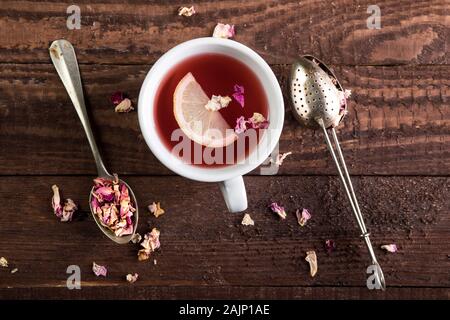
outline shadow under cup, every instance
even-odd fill
[[[166,166],[173,171],[188,178],[201,181],[223,181],[249,172],[266,160],[278,142],[284,119],[284,106],[280,87],[271,69],[261,57],[249,48],[232,40],[209,38],[200,38],[183,43],[170,50],[159,59],[149,72],[142,86],[139,98],[139,121],[144,138],[155,156]],[[237,119],[242,116],[247,120],[252,117],[254,112],[260,113],[270,121],[267,129],[249,130],[239,136],[230,148],[207,148],[195,143],[184,135],[178,125],[173,114],[173,92],[180,79],[191,71],[208,97],[217,94],[232,96],[234,84],[242,85],[245,89],[244,96],[250,102],[256,102],[257,107],[241,106],[233,99],[229,106],[219,111],[233,130]],[[211,74],[225,75],[220,80],[212,81]],[[190,154],[186,155],[185,150],[191,150]]]

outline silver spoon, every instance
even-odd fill
[[[377,283],[381,289],[385,290],[386,286],[384,276],[381,268],[376,258],[358,203],[339,143],[334,127],[338,125],[346,113],[347,105],[341,106],[341,101],[344,91],[342,87],[333,73],[326,65],[316,58],[309,55],[305,55],[297,60],[292,66],[290,83],[291,97],[293,104],[293,113],[297,120],[302,124],[310,128],[321,128],[325,136],[326,143],[337,168],[338,173],[361,231],[372,261],[372,266]],[[336,147],[337,157],[328,134],[328,129],[331,130],[333,140]]]
[[[49,49],[51,59],[66,89],[84,128],[87,137],[95,160],[98,174],[99,177],[107,178],[113,180],[114,176],[107,171],[103,162],[90,125],[86,109],[80,75],[77,61],[74,49],[71,43],[66,40],[55,40],[51,45]],[[138,222],[138,207],[135,195],[129,185],[124,181],[120,179],[120,182],[124,183],[128,188],[131,200],[136,209],[133,216],[133,233],[130,235],[118,237],[110,230],[102,225],[98,217],[92,209],[91,204],[93,189],[91,190],[89,198],[89,203],[92,215],[98,226],[106,236],[115,242],[120,244],[124,244],[129,242],[133,236],[136,230]]]

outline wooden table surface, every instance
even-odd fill
[[[0,199],[3,208],[0,217],[0,255],[9,260],[10,268],[0,268],[0,298],[106,299],[111,298],[155,299],[162,298],[267,298],[326,299],[357,298],[380,299],[448,299],[450,284],[450,112],[449,108],[450,60],[450,3],[446,0],[388,0],[375,2],[381,8],[381,29],[369,29],[367,8],[375,1],[297,1],[284,0],[276,1],[157,1],[79,0],[74,3],[81,8],[81,30],[69,30],[66,25],[68,1],[2,1],[0,6]],[[236,25],[236,40],[254,49],[270,64],[282,87],[286,106],[284,127],[280,143],[280,152],[293,151],[275,176],[261,176],[258,169],[245,177],[249,200],[248,212],[256,222],[254,228],[240,225],[243,214],[228,214],[217,185],[190,181],[171,173],[151,153],[144,141],[138,125],[137,113],[116,114],[109,100],[110,94],[118,89],[127,92],[136,105],[141,83],[152,64],[168,49],[186,40],[210,35],[218,21]],[[107,165],[132,185],[139,200],[141,216],[138,232],[143,233],[153,226],[161,229],[161,250],[152,256],[158,261],[137,262],[137,245],[116,245],[101,234],[89,213],[88,192],[96,172],[92,156],[79,120],[48,55],[49,43],[58,38],[69,39],[76,48],[92,122]],[[289,110],[288,76],[290,64],[299,54],[312,53],[331,65],[345,87],[352,90],[348,116],[338,130],[363,213],[388,284],[386,292],[366,288],[368,256],[320,132],[299,128]],[[80,212],[71,223],[60,223],[54,215],[50,205],[52,183],[59,185],[65,197],[72,197],[80,206]],[[67,290],[68,265],[78,265],[81,269],[82,290]],[[320,269],[316,277],[311,278],[304,258],[307,250],[316,250]],[[284,203],[289,217],[283,222],[266,208],[271,201]],[[314,215],[305,227],[299,227],[293,213],[304,206]],[[152,201],[161,201],[167,213],[156,219],[145,210]],[[110,272],[106,278],[96,278],[90,269],[93,261],[107,266]],[[176,16],[178,6],[194,4],[198,13],[190,18]],[[396,243],[400,251],[390,255],[379,248],[385,243]],[[334,239],[338,248],[328,255],[323,246],[325,239]],[[128,284],[123,277],[132,271],[141,275],[136,284]]]

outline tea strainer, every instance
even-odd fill
[[[358,203],[339,142],[334,127],[337,126],[345,115],[347,109],[347,105],[344,96],[344,91],[334,74],[326,65],[316,58],[310,55],[305,55],[297,60],[292,66],[290,84],[291,95],[293,107],[293,113],[296,119],[303,125],[310,128],[321,128],[324,134],[326,143],[338,171],[339,176],[362,234],[361,235],[365,242],[372,260],[372,266],[376,280],[380,287],[384,290],[386,286],[384,276],[381,268],[376,258]],[[334,149],[327,130],[330,130],[333,141],[335,145],[336,151]]]

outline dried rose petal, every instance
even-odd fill
[[[286,219],[286,213],[284,207],[279,205],[275,202],[274,202],[269,205],[269,206],[272,211],[280,216],[281,217],[279,218]]]
[[[253,226],[254,224],[254,219],[253,221],[249,214],[245,214],[242,220],[241,224],[246,226],[251,225]]]
[[[311,215],[307,208],[306,210],[305,208],[301,211],[301,213],[299,209],[296,210],[296,215],[298,222],[299,225],[303,227],[304,226],[305,226],[307,222],[311,217]]]
[[[222,38],[227,39],[233,37],[234,37],[235,33],[234,25],[233,25],[218,23],[215,28],[213,33],[213,37],[218,38]]]
[[[196,12],[194,6],[190,6],[192,7],[180,7],[178,11],[178,15],[180,16],[184,16],[189,17],[195,14]]]
[[[95,275],[98,276],[102,276],[106,277],[107,273],[107,268],[104,266],[99,265],[94,262],[93,263],[92,270]]]
[[[234,130],[236,134],[240,134],[246,131],[247,129],[246,125],[247,123],[247,122],[243,116],[240,116],[236,121],[236,125]]]
[[[286,157],[292,154],[292,152],[288,152],[286,153],[278,154],[276,157],[275,161],[272,160],[274,159],[270,159],[271,164],[272,163],[275,163],[276,166],[281,166],[283,162]]]
[[[0,267],[6,267],[4,268],[8,267],[8,261],[5,257],[1,257],[0,260]]]
[[[131,111],[135,109],[134,108],[130,99],[126,98],[125,97],[115,108],[115,112],[120,113],[126,113]]]
[[[305,259],[309,264],[310,266],[310,274],[313,278],[316,274],[318,269],[317,257],[315,251],[307,251],[307,255]]]
[[[94,184],[95,187],[110,186],[114,183],[113,182],[112,180],[101,177],[98,177],[93,180]]]
[[[244,87],[236,84],[234,87],[234,92],[232,95],[233,97],[241,106],[243,108],[245,103],[244,94]]]
[[[59,189],[57,185],[53,185],[52,188],[53,192],[52,203],[52,207],[56,216],[59,218],[61,218],[63,209],[61,205],[61,198],[59,193]]]
[[[328,252],[326,253],[331,253],[336,247],[335,242],[332,240],[329,239],[325,241],[325,250]]]
[[[126,277],[127,282],[132,283],[136,282],[138,278],[138,274],[136,273],[132,274],[127,274]]]
[[[389,244],[385,245],[382,245],[381,248],[382,249],[386,250],[387,252],[394,253],[398,251],[398,248],[396,244]]]
[[[66,200],[63,209],[61,220],[63,222],[71,221],[74,213],[78,210],[77,206],[73,201],[73,200],[69,198],[67,199]]]
[[[133,226],[132,224],[128,224],[128,225],[122,227],[118,227],[115,231],[115,235],[119,237],[132,234],[133,232]]]
[[[138,252],[138,259],[139,261],[143,261],[149,259],[150,255],[146,249],[140,249]]]
[[[345,89],[344,91],[344,95],[345,99],[348,99],[351,95],[352,91],[351,93],[351,90]]]
[[[150,254],[159,248],[160,248],[160,243],[159,239],[160,233],[159,229],[153,228],[151,232],[145,234],[144,239],[140,245],[144,248],[138,251],[138,260],[140,261],[147,260],[150,256]]]
[[[154,266],[155,265],[157,265],[157,260],[155,258],[153,261]]]
[[[248,119],[248,123],[250,124],[253,129],[267,129],[269,125],[269,121],[267,121],[263,115],[259,113],[254,113],[252,117]]]
[[[138,233],[136,233],[132,236],[131,241],[131,242],[135,244],[140,242],[142,240],[142,236]]]
[[[117,91],[111,95],[111,101],[115,106],[121,103],[124,99],[125,98],[123,92]]]
[[[17,268],[15,268],[11,270],[11,274],[13,274],[17,272],[18,272],[19,269]]]
[[[228,106],[228,105],[231,101],[231,98],[227,96],[223,97],[219,95],[212,95],[211,99],[208,102],[205,106],[206,109],[212,111],[217,111]]]
[[[161,208],[160,202],[155,203],[154,201],[152,204],[148,206],[149,211],[153,214],[156,218],[165,213],[165,210]]]

